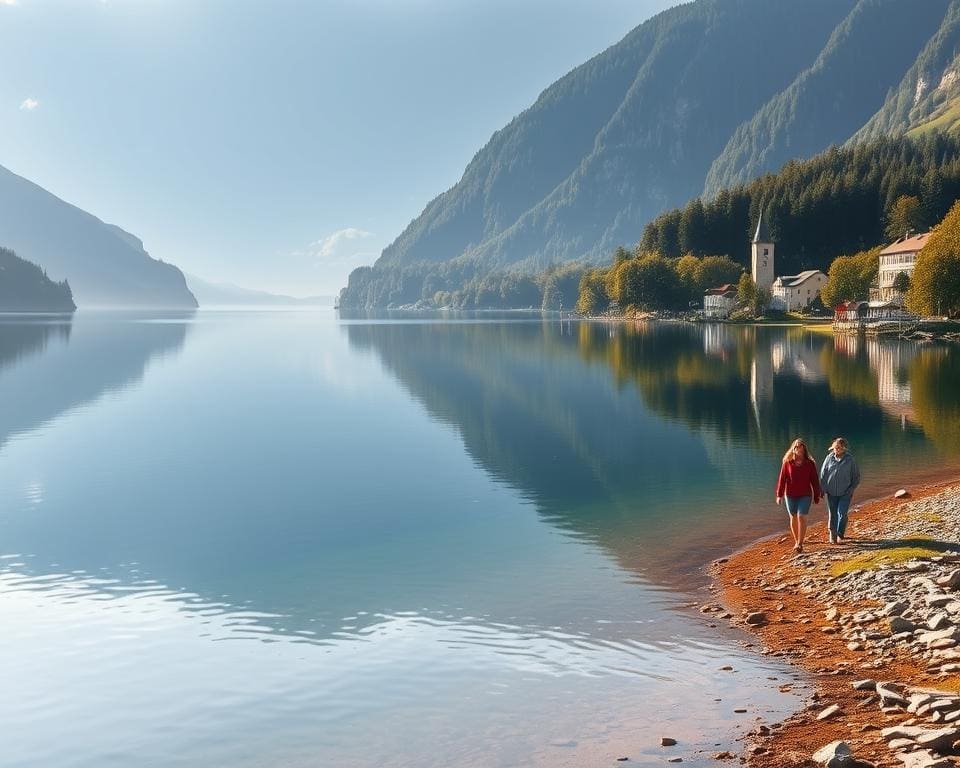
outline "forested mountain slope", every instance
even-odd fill
[[[513,269],[530,274],[562,262],[604,263],[618,244],[636,244],[645,225],[660,213],[706,192],[707,200],[728,186],[747,182],[795,157],[810,157],[869,128],[871,136],[904,132],[903,121],[880,115],[897,112],[891,102],[924,55],[935,70],[954,42],[958,0],[696,0],[661,13],[630,32],[624,39],[556,82],[476,154],[456,186],[436,197],[384,252],[373,268],[356,269],[341,296],[341,306],[389,306],[430,300],[439,286],[448,291],[451,273],[475,281],[494,271]]]

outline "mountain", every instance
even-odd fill
[[[198,305],[178,268],[150,257],[136,237],[56,197],[42,188],[0,166],[0,243],[40,266],[54,281],[68,280],[77,304],[84,307],[194,308]]]
[[[65,281],[55,283],[37,265],[19,258],[13,251],[0,247],[0,312],[72,312],[76,309],[69,284]]]
[[[780,167],[791,158],[812,156],[833,144],[843,144],[881,108],[892,85],[898,83],[930,37],[937,32],[950,0],[925,0],[921,3],[885,0],[861,0],[834,32],[813,65],[800,73],[791,85],[768,102],[747,122],[739,126],[708,172],[704,192],[709,198],[728,188]]]
[[[624,39],[548,87],[533,105],[495,134],[470,162],[458,183],[432,201],[383,252],[374,266],[355,270],[341,296],[341,306],[385,306],[430,301],[437,291],[453,291],[449,271],[476,279],[495,270],[514,269],[531,274],[561,261],[606,262],[617,245],[636,243],[645,224],[665,210],[777,169],[793,157],[810,157],[832,146],[847,142],[867,126],[881,123],[880,115],[925,51],[946,51],[955,40],[956,0],[698,0],[662,12],[630,32]],[[880,135],[905,131],[903,126],[881,129]]]
[[[906,132],[915,136],[935,128],[955,130],[960,118],[960,0],[952,0],[939,29],[930,39],[897,87],[888,97],[884,105],[853,138],[853,142]]]
[[[315,296],[300,298],[245,288],[226,282],[211,282],[185,272],[188,287],[201,306],[290,306],[313,307],[333,307],[335,296]]]

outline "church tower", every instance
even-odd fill
[[[752,277],[758,289],[770,290],[773,284],[775,275],[774,270],[774,245],[772,241],[761,211],[756,230],[752,243]]]

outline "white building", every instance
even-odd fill
[[[737,288],[734,284],[726,284],[716,288],[712,288],[705,291],[704,298],[704,316],[710,318],[727,318],[736,306]]]
[[[771,307],[784,311],[793,311],[805,308],[811,304],[818,295],[828,279],[824,273],[818,270],[807,270],[796,275],[778,277],[773,283],[771,290]]]
[[[929,237],[930,232],[912,236],[905,236],[881,251],[879,259],[879,269],[876,290],[871,292],[871,299],[885,301],[896,300],[900,299],[899,293],[894,289],[894,280],[899,273],[904,272],[912,279],[918,253],[925,245]]]

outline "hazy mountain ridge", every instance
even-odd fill
[[[190,290],[203,307],[216,306],[292,306],[313,307],[317,306],[332,307],[334,302],[334,296],[313,296],[300,298],[242,287],[228,282],[211,282],[190,273],[184,273]]]
[[[912,69],[933,70],[954,58],[959,0],[930,0],[921,4],[906,0],[699,0],[664,11],[633,30],[621,41],[547,88],[534,104],[491,138],[472,160],[459,183],[432,201],[370,268],[356,269],[341,296],[342,306],[387,306],[431,300],[435,284],[429,264],[471,263],[477,275],[508,268],[534,273],[552,264],[569,261],[606,262],[617,245],[637,243],[645,224],[659,214],[705,192],[709,195],[777,169],[792,157],[808,157],[855,137],[898,135],[918,125],[917,118],[944,112],[945,89],[928,89],[929,109],[913,112],[910,120],[896,119],[898,92],[909,88]]]
[[[19,256],[40,266],[54,281],[68,280],[78,306],[86,307],[196,308],[197,303],[187,286],[183,275],[177,267],[150,257],[136,237],[60,199],[28,180],[0,166],[0,243],[16,251]]]

